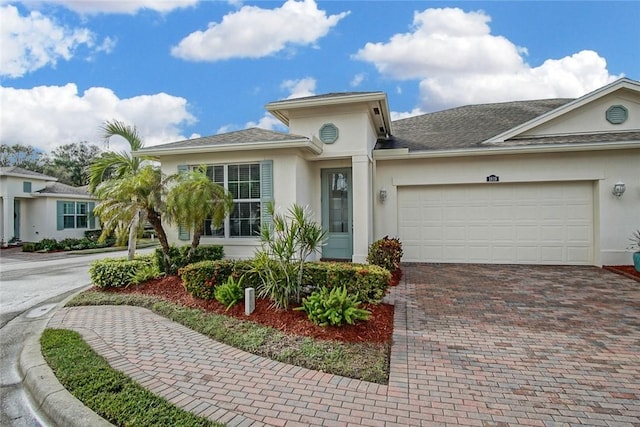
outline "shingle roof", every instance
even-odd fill
[[[547,100],[519,101],[465,106],[395,121],[392,123],[394,134],[390,140],[378,142],[376,149],[395,148],[407,148],[411,151],[445,150],[452,149],[477,148],[483,147],[482,142],[490,138],[513,128],[570,102],[573,99],[545,99]]]
[[[89,196],[88,187],[86,186],[80,187],[76,187],[57,182],[47,184],[45,188],[36,192],[42,194],[57,194],[76,195]]]
[[[53,180],[57,180],[57,178],[47,175],[29,170],[21,167],[15,166],[5,166],[0,168],[0,175],[14,175],[12,174],[23,175],[32,176],[32,177],[50,181]]]
[[[226,133],[186,140],[178,141],[146,148],[138,151],[144,153],[145,150],[154,150],[160,148],[176,148],[199,147],[239,144],[262,142],[293,141],[307,138],[303,136],[257,128],[251,128],[242,130]]]

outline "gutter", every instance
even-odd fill
[[[547,153],[597,151],[617,149],[640,149],[640,141],[615,143],[574,144],[554,144],[548,147],[544,146],[507,147],[479,148],[451,150],[410,152],[407,148],[400,149],[378,150],[373,150],[373,158],[379,160],[398,160],[409,159],[432,158],[464,157],[477,156],[520,154],[530,154]]]
[[[211,145],[192,147],[179,147],[161,148],[155,149],[151,148],[133,152],[131,153],[133,157],[154,156],[158,156],[180,154],[191,154],[240,151],[283,149],[288,149],[292,148],[305,149],[314,154],[321,154],[323,150],[318,140],[306,139],[293,140],[284,142],[278,141],[227,144],[219,145]]]

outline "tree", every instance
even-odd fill
[[[215,183],[206,175],[206,171],[201,168],[180,173],[172,177],[175,184],[168,190],[165,216],[166,220],[187,230],[193,234],[190,250],[187,256],[187,261],[194,255],[203,233],[205,220],[210,218],[214,227],[218,228],[223,222],[225,217],[229,215],[233,207],[233,197],[221,186]]]
[[[95,211],[103,222],[103,237],[111,230],[117,229],[118,225],[126,225],[125,229],[129,231],[129,259],[134,259],[137,234],[140,225],[146,220],[152,225],[160,242],[164,256],[165,267],[169,265],[169,247],[166,234],[161,222],[162,202],[164,185],[159,168],[153,166],[148,163],[152,158],[148,156],[134,157],[130,154],[141,149],[144,145],[136,128],[115,120],[106,122],[102,128],[103,138],[107,141],[114,136],[120,136],[129,143],[130,152],[104,152],[89,165],[89,190],[101,201]]]
[[[45,173],[58,178],[60,182],[74,186],[83,186],[89,183],[88,169],[94,159],[99,155],[101,150],[98,146],[84,142],[61,145],[50,153],[48,162],[44,168]]]
[[[113,178],[100,183],[94,193],[100,202],[94,211],[96,215],[100,217],[103,226],[102,239],[124,225],[123,229],[129,232],[129,259],[134,259],[137,235],[145,222],[149,221],[158,235],[164,254],[168,254],[169,248],[165,232],[162,226],[159,212],[162,210],[163,203],[164,183],[159,169],[151,165],[147,165],[138,169],[136,173],[126,174],[119,178]],[[169,257],[165,256],[166,263]]]
[[[45,154],[31,146],[25,146],[20,144],[8,145],[3,143],[0,147],[0,166],[16,166],[36,172],[43,173],[48,160]]]

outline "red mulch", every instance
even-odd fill
[[[604,269],[617,273],[636,280],[640,282],[640,272],[636,271],[634,266],[630,265],[618,265],[614,266],[603,266]]]
[[[208,301],[192,297],[184,289],[181,279],[177,276],[169,276],[164,278],[149,281],[137,286],[130,286],[126,288],[114,288],[107,291],[117,293],[132,293],[159,296],[173,302],[194,308],[200,308],[208,311],[231,316],[244,320],[248,320],[276,328],[288,334],[306,336],[326,340],[332,340],[346,342],[373,342],[382,343],[391,341],[393,329],[394,306],[389,304],[369,305],[362,306],[372,313],[367,322],[358,322],[354,325],[344,325],[340,327],[320,327],[310,322],[303,311],[286,310],[277,310],[270,307],[270,301],[263,299],[256,299],[256,309],[249,317],[244,314],[244,303],[240,302],[226,312],[222,305],[215,300]]]

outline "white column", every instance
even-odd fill
[[[352,190],[353,194],[352,198],[353,202],[353,254],[352,261],[358,263],[366,263],[369,244],[369,237],[372,231],[371,192],[370,161],[368,155],[357,155],[352,157]]]
[[[6,246],[9,240],[13,237],[14,225],[14,197],[3,197],[3,201],[2,234],[2,243]]]

